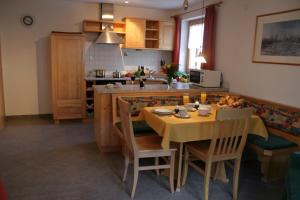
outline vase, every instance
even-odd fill
[[[173,77],[167,77],[167,81],[168,89],[172,88],[173,81]]]

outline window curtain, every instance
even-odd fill
[[[207,62],[202,64],[202,69],[214,70],[215,60],[215,34],[216,32],[215,27],[216,19],[215,10],[215,6],[213,5],[210,6],[206,7],[205,14],[204,27],[203,46],[203,54],[205,57],[206,61]]]
[[[179,16],[175,16],[174,19],[175,17],[175,34],[174,39],[172,59],[172,63],[179,64],[179,60],[180,46],[181,29],[181,20]]]
[[[0,200],[8,200],[7,193],[6,194],[5,190],[4,186],[1,182],[0,180]]]

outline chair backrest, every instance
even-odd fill
[[[217,122],[216,129],[214,133],[208,153],[213,161],[219,160],[223,160],[232,159],[236,158],[241,157],[246,141],[248,132],[248,128],[249,120],[253,112],[253,108],[234,109],[236,108],[228,108],[224,109],[218,109],[217,111],[216,118]]]
[[[118,97],[117,101],[119,109],[120,120],[122,129],[123,137],[124,135],[124,140],[128,149],[134,156],[137,155],[137,149],[135,141],[135,139],[133,131],[133,127],[132,123],[130,107],[129,103],[125,101],[120,97]]]

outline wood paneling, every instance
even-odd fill
[[[175,25],[173,21],[160,21],[159,26],[159,35],[160,33],[159,40],[159,48],[165,50],[173,50],[174,35],[175,31]]]
[[[147,22],[143,19],[127,18],[126,19],[126,28],[125,47],[128,48],[145,48],[145,22]]]
[[[95,130],[96,142],[98,147],[101,152],[105,152],[116,151],[121,149],[120,142],[120,140],[117,134],[113,128],[112,117],[112,99],[111,94],[101,94],[94,91],[95,96],[94,97],[94,126]]]
[[[85,118],[85,95],[84,66],[84,35],[79,33],[52,33],[51,38],[52,83],[53,116],[55,120],[63,119],[80,118]]]

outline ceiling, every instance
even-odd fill
[[[129,3],[127,4],[123,3],[126,1],[124,0],[81,0],[79,1],[88,2],[96,2],[101,3],[99,2],[107,3],[111,3],[115,4],[120,5],[132,6],[149,8],[166,9],[175,9],[182,8],[183,2],[183,0],[128,0]],[[199,3],[203,1],[200,0],[189,0],[189,4],[191,5],[195,3]]]

